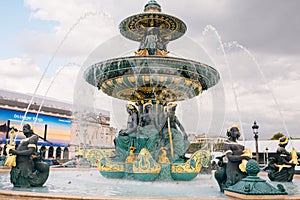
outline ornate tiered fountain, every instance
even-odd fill
[[[103,176],[111,178],[131,178],[144,181],[163,180],[190,180],[196,177],[202,167],[207,167],[210,155],[208,151],[196,151],[189,159],[184,156],[188,148],[189,144],[185,130],[175,115],[176,102],[184,101],[195,97],[219,82],[219,73],[213,68],[200,62],[169,56],[170,52],[166,49],[168,43],[179,38],[185,34],[187,28],[184,22],[177,18],[161,12],[161,6],[154,0],[150,0],[145,6],[143,13],[137,14],[124,19],[119,26],[121,34],[128,39],[139,42],[140,45],[134,56],[116,58],[99,62],[92,65],[85,70],[84,77],[87,82],[111,97],[127,101],[127,109],[129,117],[126,129],[120,130],[118,135],[115,139],[116,157],[111,157],[101,154],[99,158],[98,168]]]

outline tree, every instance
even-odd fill
[[[284,136],[283,133],[277,132],[279,133],[274,134],[272,138],[269,139],[271,140],[280,140],[278,139]]]

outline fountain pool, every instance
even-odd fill
[[[108,179],[101,176],[96,168],[76,168],[72,169],[68,168],[60,168],[54,169],[52,168],[48,179],[44,187],[24,189],[13,188],[12,184],[10,182],[9,170],[4,170],[0,171],[0,199],[6,199],[1,196],[12,193],[20,198],[20,194],[33,197],[55,197],[55,199],[116,199],[123,198],[127,199],[132,198],[136,199],[139,198],[169,199],[173,198],[190,199],[198,198],[209,199],[226,199],[226,196],[222,193],[220,193],[217,183],[212,174],[199,174],[196,178],[191,181],[153,182],[143,182],[131,180],[117,179]],[[300,179],[299,175],[295,175],[295,180],[291,183],[284,183],[284,187],[288,190],[289,197],[294,199],[298,197],[300,193]],[[267,179],[267,177],[263,173],[261,177]],[[275,186],[276,186],[276,182],[269,182]]]
[[[56,195],[84,197],[107,197],[111,198],[114,197],[119,198],[117,197],[152,198],[225,198],[224,194],[220,193],[217,183],[212,175],[198,175],[194,180],[185,182],[183,181],[161,182],[144,182],[119,179],[108,179],[101,176],[96,168],[89,169],[81,168],[74,169],[51,169],[49,177],[44,187],[24,189],[15,189],[10,182],[9,172],[0,172],[0,190],[13,191],[20,191],[34,193]]]

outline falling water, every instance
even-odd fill
[[[58,76],[63,69],[68,66],[80,66],[79,64],[75,63],[67,63],[67,64],[62,66],[56,73],[54,77],[52,79],[42,99],[42,101],[37,112],[33,125],[35,125],[37,120],[42,107],[44,103],[45,99],[46,98],[51,87]]]
[[[224,93],[224,89],[222,80],[221,76],[219,83],[209,90],[208,90],[206,95],[200,95],[199,98],[192,99],[192,101],[199,101],[199,110],[194,108],[188,112],[188,116],[192,114],[189,112],[197,112],[198,116],[201,112],[202,102],[204,108],[207,109],[207,104],[203,102],[203,96],[212,95],[211,100],[213,112],[208,113],[212,115],[205,115],[201,114],[201,116],[205,116],[205,121],[208,121],[208,127],[201,127],[200,122],[203,126],[203,120],[197,120],[197,128],[194,132],[199,132],[199,127],[207,131],[205,133],[209,134],[220,133],[223,129],[225,118]],[[204,45],[200,42],[194,40],[185,36],[183,36],[178,42],[174,42],[169,44],[170,48],[169,47],[171,53],[178,57],[183,57],[188,59],[195,60],[208,64],[212,66],[217,66],[212,57],[208,52]],[[195,127],[195,123],[191,126]],[[172,49],[175,51],[171,51]]]
[[[67,32],[55,50],[47,64],[44,70],[34,91],[31,99],[28,105],[24,114],[24,116],[20,124],[21,128],[23,125],[30,107],[33,102],[34,99],[39,88],[41,83],[45,76],[51,64],[64,43],[73,30],[79,25],[81,21],[85,20],[87,17],[94,16],[102,14],[105,18],[109,17],[110,16],[102,11],[97,11],[99,12],[86,12],[83,16],[79,17],[76,21]],[[16,140],[19,132],[19,129],[18,131],[15,135],[14,141]]]
[[[203,50],[209,58],[213,64],[213,66],[217,66],[216,62],[214,60],[210,54],[209,53],[207,49],[202,45],[203,46],[201,46]],[[224,91],[222,75],[220,73],[220,81],[222,85],[221,84],[222,89],[220,91],[222,92],[221,96],[224,97],[224,95],[225,91]],[[221,135],[222,130],[224,129],[225,123],[225,115],[224,113],[222,125],[219,132]],[[207,130],[206,132],[208,133],[211,126],[215,124],[214,123],[213,118],[211,118],[210,125]],[[219,85],[214,86],[216,87]],[[201,35],[204,36],[204,34]],[[216,92],[214,91],[213,91],[214,93]]]
[[[209,58],[213,65],[213,66],[217,66],[216,62],[214,60],[210,54],[209,53],[207,49],[202,45],[201,46],[201,47],[206,54]],[[221,88],[220,92],[222,92],[221,96],[224,97],[224,91],[223,82],[221,74],[220,75]],[[209,131],[212,125],[215,125],[213,118],[213,116],[212,116],[210,121],[210,125],[207,128],[206,133],[207,133],[211,132]],[[225,115],[224,113],[222,125],[219,130],[218,132],[221,133],[224,128],[225,122]],[[213,93],[214,91],[214,95],[216,95],[215,90],[212,90]],[[215,100],[216,100],[220,98],[215,98]],[[218,87],[218,85],[217,85],[214,87]],[[218,109],[220,109],[219,107]]]
[[[260,73],[267,88],[270,92],[273,99],[280,115],[282,122],[282,123],[287,134],[289,137],[289,134],[285,121],[284,117],[282,113],[281,107],[276,98],[273,91],[269,85],[265,76],[262,70],[260,65],[258,63],[255,58],[249,50],[243,46],[238,43],[239,42],[234,41],[225,45],[229,47],[227,48],[230,48],[234,46],[239,48],[243,50],[252,60],[255,64],[257,66],[258,70]]]
[[[242,123],[241,119],[239,106],[237,98],[236,90],[233,84],[232,74],[230,69],[229,66],[228,60],[224,47],[221,37],[215,28],[211,25],[207,25],[204,30],[202,34],[204,36],[210,31],[212,31],[216,36],[220,45],[225,61],[226,65],[226,70],[227,68],[229,76],[231,83],[231,85],[234,96],[236,108],[237,109],[240,127],[242,132],[244,132],[243,129]],[[243,135],[242,133],[243,141],[245,141],[244,133]]]

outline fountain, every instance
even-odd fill
[[[175,17],[162,13],[160,5],[155,1],[149,1],[145,6],[143,13],[137,14],[124,19],[119,26],[121,34],[128,39],[140,42],[139,49],[135,52],[135,56],[120,57],[98,62],[88,67],[84,72],[84,78],[90,84],[96,87],[108,96],[130,102],[126,105],[129,117],[126,129],[121,129],[115,140],[116,155],[113,159],[99,153],[99,162],[98,166],[101,174],[106,177],[113,178],[132,178],[144,181],[163,180],[169,180],[169,176],[175,180],[191,180],[196,177],[202,166],[207,167],[210,152],[201,150],[196,152],[188,159],[184,157],[189,144],[185,130],[175,114],[177,104],[174,102],[185,101],[199,95],[204,91],[217,84],[219,80],[219,74],[215,69],[205,64],[191,60],[168,56],[170,52],[166,49],[168,43],[181,37],[187,29],[185,23]]]
[[[81,121],[84,132],[86,114],[94,109],[93,94],[97,87],[97,93],[109,97],[111,101],[121,103],[115,105],[113,114],[119,115],[122,109],[128,111],[130,119],[127,123],[128,127],[120,130],[116,142],[117,153],[115,157],[109,157],[101,152],[98,156],[100,176],[97,169],[89,169],[63,170],[51,170],[50,176],[44,187],[18,191],[9,184],[9,175],[0,173],[0,199],[20,198],[25,199],[71,199],[83,199],[158,198],[205,198],[222,199],[226,196],[219,192],[218,186],[212,175],[198,175],[199,169],[207,164],[208,152],[198,151],[190,160],[184,157],[187,141],[184,134],[184,129],[175,115],[175,111],[180,103],[188,102],[200,96],[202,92],[216,85],[220,79],[218,71],[205,64],[193,60],[169,56],[173,53],[167,47],[172,40],[182,39],[178,46],[174,45],[181,52],[186,49],[180,49],[182,42],[193,44],[186,38],[180,38],[186,32],[186,25],[180,20],[172,16],[162,13],[159,5],[155,1],[150,0],[143,13],[129,17],[121,22],[120,27],[121,34],[129,40],[117,36],[100,46],[102,53],[112,48],[114,53],[123,56],[106,58],[107,55],[94,51],[83,65],[77,82],[76,89],[91,85],[95,88],[88,87],[84,90],[77,90],[74,99],[74,108],[81,116],[74,116]],[[125,52],[136,46],[128,40],[140,42],[140,46],[137,50],[135,56],[126,56]],[[157,41],[156,46],[151,45],[152,41]],[[114,180],[107,178],[119,178]],[[297,190],[294,194],[300,194]],[[190,180],[188,182],[180,180]],[[154,125],[150,123],[154,121]]]

